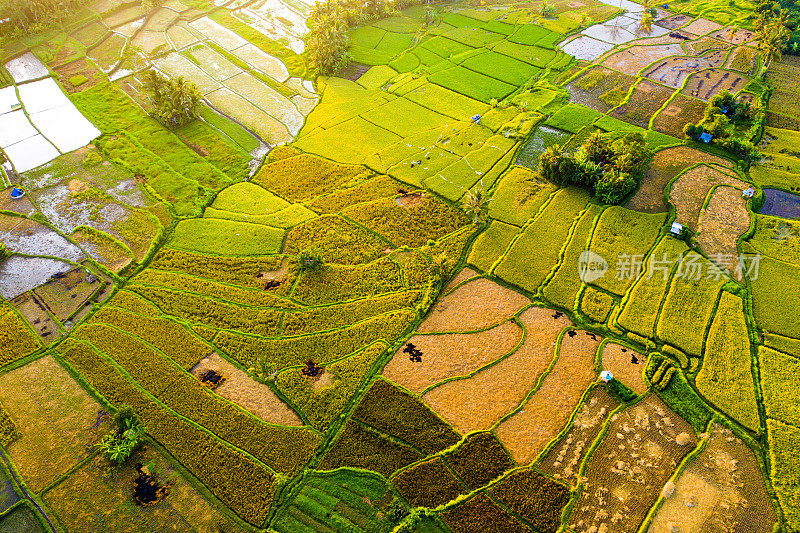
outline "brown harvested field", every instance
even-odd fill
[[[550,373],[545,376],[536,392],[529,397],[521,410],[499,424],[496,431],[499,440],[504,444],[518,464],[527,464],[534,460],[546,446],[565,426],[585,390],[595,380],[594,360],[599,343],[602,339],[585,331],[569,330],[574,332],[575,336],[563,335],[558,357]]]
[[[16,199],[11,198],[9,189],[2,189],[0,192],[0,211],[9,211],[26,215],[31,215],[36,211],[36,207],[33,204],[28,196]]]
[[[191,372],[197,377],[209,370],[213,370],[224,378],[225,382],[216,388],[214,392],[240,406],[266,422],[289,426],[302,426],[303,422],[295,412],[285,403],[266,385],[258,382],[251,378],[244,372],[220,356],[216,352],[200,360]]]
[[[455,288],[461,283],[473,277],[479,276],[481,274],[469,267],[464,267],[461,271],[450,280],[442,292],[443,294],[447,294]]]
[[[688,532],[723,531],[734,533],[767,533],[772,532],[776,517],[756,459],[752,451],[728,429],[715,425],[712,429],[709,440],[704,450],[691,462],[674,483],[668,482],[663,491],[665,501],[656,514],[648,532],[653,533],[669,533],[676,530]]]
[[[420,324],[418,332],[422,333],[435,332],[462,332],[479,330],[493,325],[508,319],[525,306],[531,303],[529,299],[521,294],[500,285],[486,278],[478,278],[459,287],[450,294],[439,299],[433,307],[427,318]]]
[[[105,75],[92,65],[84,57],[75,61],[54,68],[60,83],[66,92],[71,94],[83,91],[97,85],[105,80]],[[79,75],[86,76],[87,81],[77,86],[72,85],[69,79]]]
[[[643,72],[644,76],[656,82],[675,88],[679,88],[690,74],[701,70],[710,68],[711,64],[705,58],[697,57],[671,57],[662,61]]]
[[[750,228],[750,213],[747,208],[746,201],[742,195],[742,191],[736,188],[725,186],[715,188],[707,205],[699,215],[697,241],[705,253],[713,259],[715,255],[722,254],[731,257],[738,256],[737,238]]]
[[[676,146],[656,152],[650,167],[646,172],[640,187],[624,207],[629,209],[647,213],[656,213],[668,211],[668,208],[664,201],[664,189],[673,178],[691,166],[699,162],[708,163],[719,163],[730,167],[733,164],[729,161],[686,146]]]
[[[730,30],[733,28],[727,27],[708,35],[710,37],[724,41],[732,44],[739,45],[755,40],[756,36],[754,32],[746,29],[737,29],[732,36]]]
[[[51,356],[47,356],[0,376],[0,401],[16,424],[21,437],[7,446],[7,452],[31,491],[37,493],[71,468],[91,454],[92,448],[110,428],[110,418],[106,416],[105,422],[98,424],[103,409]]]
[[[403,352],[405,346],[398,351],[384,369],[383,375],[392,381],[416,393],[420,393],[428,387],[444,379],[469,374],[507,354],[517,346],[522,338],[523,330],[511,320],[483,332],[466,334],[416,335],[409,340],[406,345],[412,344],[422,352],[421,361],[412,361],[409,355]]]
[[[713,32],[722,28],[722,25],[707,19],[698,18],[681,29],[685,31],[700,36]]]
[[[693,17],[687,14],[680,13],[665,18],[659,19],[655,24],[662,27],[669,29],[676,29],[684,25],[693,21]]]
[[[664,485],[685,455],[694,449],[697,442],[690,426],[666,407],[655,395],[650,395],[642,401],[612,416],[611,425],[603,441],[593,453],[584,472],[583,490],[568,520],[569,527],[573,532],[602,531],[636,531],[649,510],[656,501]]]
[[[736,93],[749,83],[750,79],[742,74],[723,70],[716,68],[711,68],[693,74],[684,86],[682,93],[687,95],[705,100],[709,100],[714,95],[724,90]]]
[[[139,449],[122,467],[114,467],[100,453],[43,494],[43,498],[49,508],[62,524],[72,531],[122,531],[138,533],[176,531],[216,531],[237,532],[242,530],[206,501],[177,470],[151,447]],[[135,468],[138,462],[157,475],[160,482],[170,484],[169,493],[160,503],[146,506],[135,505],[132,496],[133,481],[138,475]]]
[[[665,44],[663,45],[641,46],[634,46],[608,56],[602,62],[603,66],[613,69],[626,74],[635,76],[641,70],[649,65],[666,57],[685,54],[683,48],[678,44]]]
[[[670,102],[656,117],[653,122],[653,127],[658,131],[680,139],[684,138],[683,128],[688,123],[697,123],[701,121],[707,104],[701,100],[689,97],[682,94],[677,94]]]
[[[444,419],[451,423],[456,430],[463,434],[473,431],[488,429],[522,402],[553,360],[556,341],[560,332],[571,324],[564,314],[555,319],[553,310],[531,306],[519,316],[526,330],[525,341],[515,352],[491,367],[484,369],[467,379],[450,381],[432,389],[423,396],[423,400]]]
[[[51,317],[47,312],[44,303],[36,298],[33,292],[29,291],[9,301],[29,323],[39,336],[46,343],[51,343],[60,337],[59,326]]]
[[[666,102],[672,95],[672,90],[666,87],[647,80],[642,80],[635,88],[628,102],[612,110],[609,115],[646,129],[648,127],[650,119]]]
[[[72,316],[89,301],[92,296],[103,286],[103,282],[95,276],[91,281],[87,281],[86,269],[78,267],[68,272],[58,279],[54,279],[32,290],[35,295],[59,321],[63,322]]]
[[[676,221],[697,232],[700,211],[705,199],[712,188],[717,185],[726,185],[743,190],[750,186],[745,182],[709,165],[702,164],[685,172],[674,181],[669,192],[669,199],[676,209]]]
[[[637,393],[642,394],[646,393],[648,389],[648,384],[642,374],[643,370],[646,365],[646,357],[629,348],[620,345],[615,343],[608,343],[604,345],[601,356],[601,363],[602,369],[611,371],[615,378]]]
[[[618,402],[602,387],[598,386],[591,391],[573,420],[572,426],[564,436],[539,462],[537,466],[544,473],[573,487],[577,486],[579,470],[588,449],[599,435],[604,423],[608,418],[613,410],[618,406]]]

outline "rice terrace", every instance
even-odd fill
[[[229,0],[0,0],[0,533],[56,532],[697,533],[799,533],[800,520],[800,3],[792,0]]]

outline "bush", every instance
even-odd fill
[[[617,398],[622,402],[625,403],[633,401],[638,398],[638,395],[624,384],[616,379],[612,379],[612,380],[604,384],[604,388],[613,396]]]
[[[77,88],[78,87],[84,84],[88,81],[88,78],[83,74],[77,74],[71,77],[70,76],[69,81],[72,86]]]
[[[131,407],[127,405],[121,405],[114,417],[117,428],[104,437],[97,446],[106,458],[119,465],[123,464],[138,447],[140,446],[145,433],[145,429]]]

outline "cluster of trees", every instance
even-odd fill
[[[754,104],[747,100],[738,100],[730,91],[724,90],[712,97],[705,110],[703,120],[697,124],[687,124],[684,128],[684,133],[687,138],[698,141],[703,133],[711,134],[713,143],[745,161],[749,164],[760,159],[760,153],[750,140],[758,137],[765,115],[763,106],[758,102]]]
[[[310,14],[310,31],[306,38],[306,48],[310,69],[317,74],[329,75],[335,73],[349,63],[350,57],[348,52],[349,42],[348,32],[352,27],[385,17],[398,10],[422,3],[422,0],[327,0],[323,2],[317,1]]]
[[[2,260],[8,256],[10,255],[6,248],[6,245],[2,242],[0,242],[0,260]]]
[[[142,425],[140,420],[130,406],[122,404],[114,417],[115,421],[115,428],[98,443],[98,447],[105,457],[109,460],[119,465],[123,464],[142,443],[145,433],[145,429]]]
[[[85,0],[3,0],[0,4],[0,36],[10,39],[26,35],[34,34],[69,19],[73,12],[86,4]]]
[[[580,148],[570,155],[558,145],[549,146],[539,158],[539,173],[546,179],[560,186],[573,185],[584,187],[591,191],[602,203],[613,205],[618,205],[637,188],[653,157],[652,151],[648,148],[642,135],[638,133],[630,133],[623,136],[593,133]]]
[[[783,51],[787,49],[791,34],[789,27],[796,26],[796,20],[790,14],[790,10],[782,8],[781,4],[768,0],[762,0],[756,7],[757,17],[754,23],[754,28],[757,40],[757,46],[762,55],[764,63],[762,73],[766,71],[773,61],[781,59]]]
[[[170,79],[153,70],[148,70],[143,79],[144,88],[152,104],[152,114],[168,128],[177,128],[195,119],[202,96],[197,86],[181,77]]]

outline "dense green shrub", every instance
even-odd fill
[[[658,394],[672,410],[688,422],[697,433],[703,432],[714,413],[697,394],[688,382],[682,372],[678,371],[662,354],[651,354],[648,358],[645,374],[650,382],[654,384],[668,382],[661,390],[657,390]]]
[[[622,136],[593,133],[574,154],[568,154],[558,145],[549,146],[539,159],[539,171],[542,176],[560,186],[571,184],[588,188],[602,203],[618,205],[638,187],[641,179],[653,156],[643,136],[637,133],[629,133]]]

